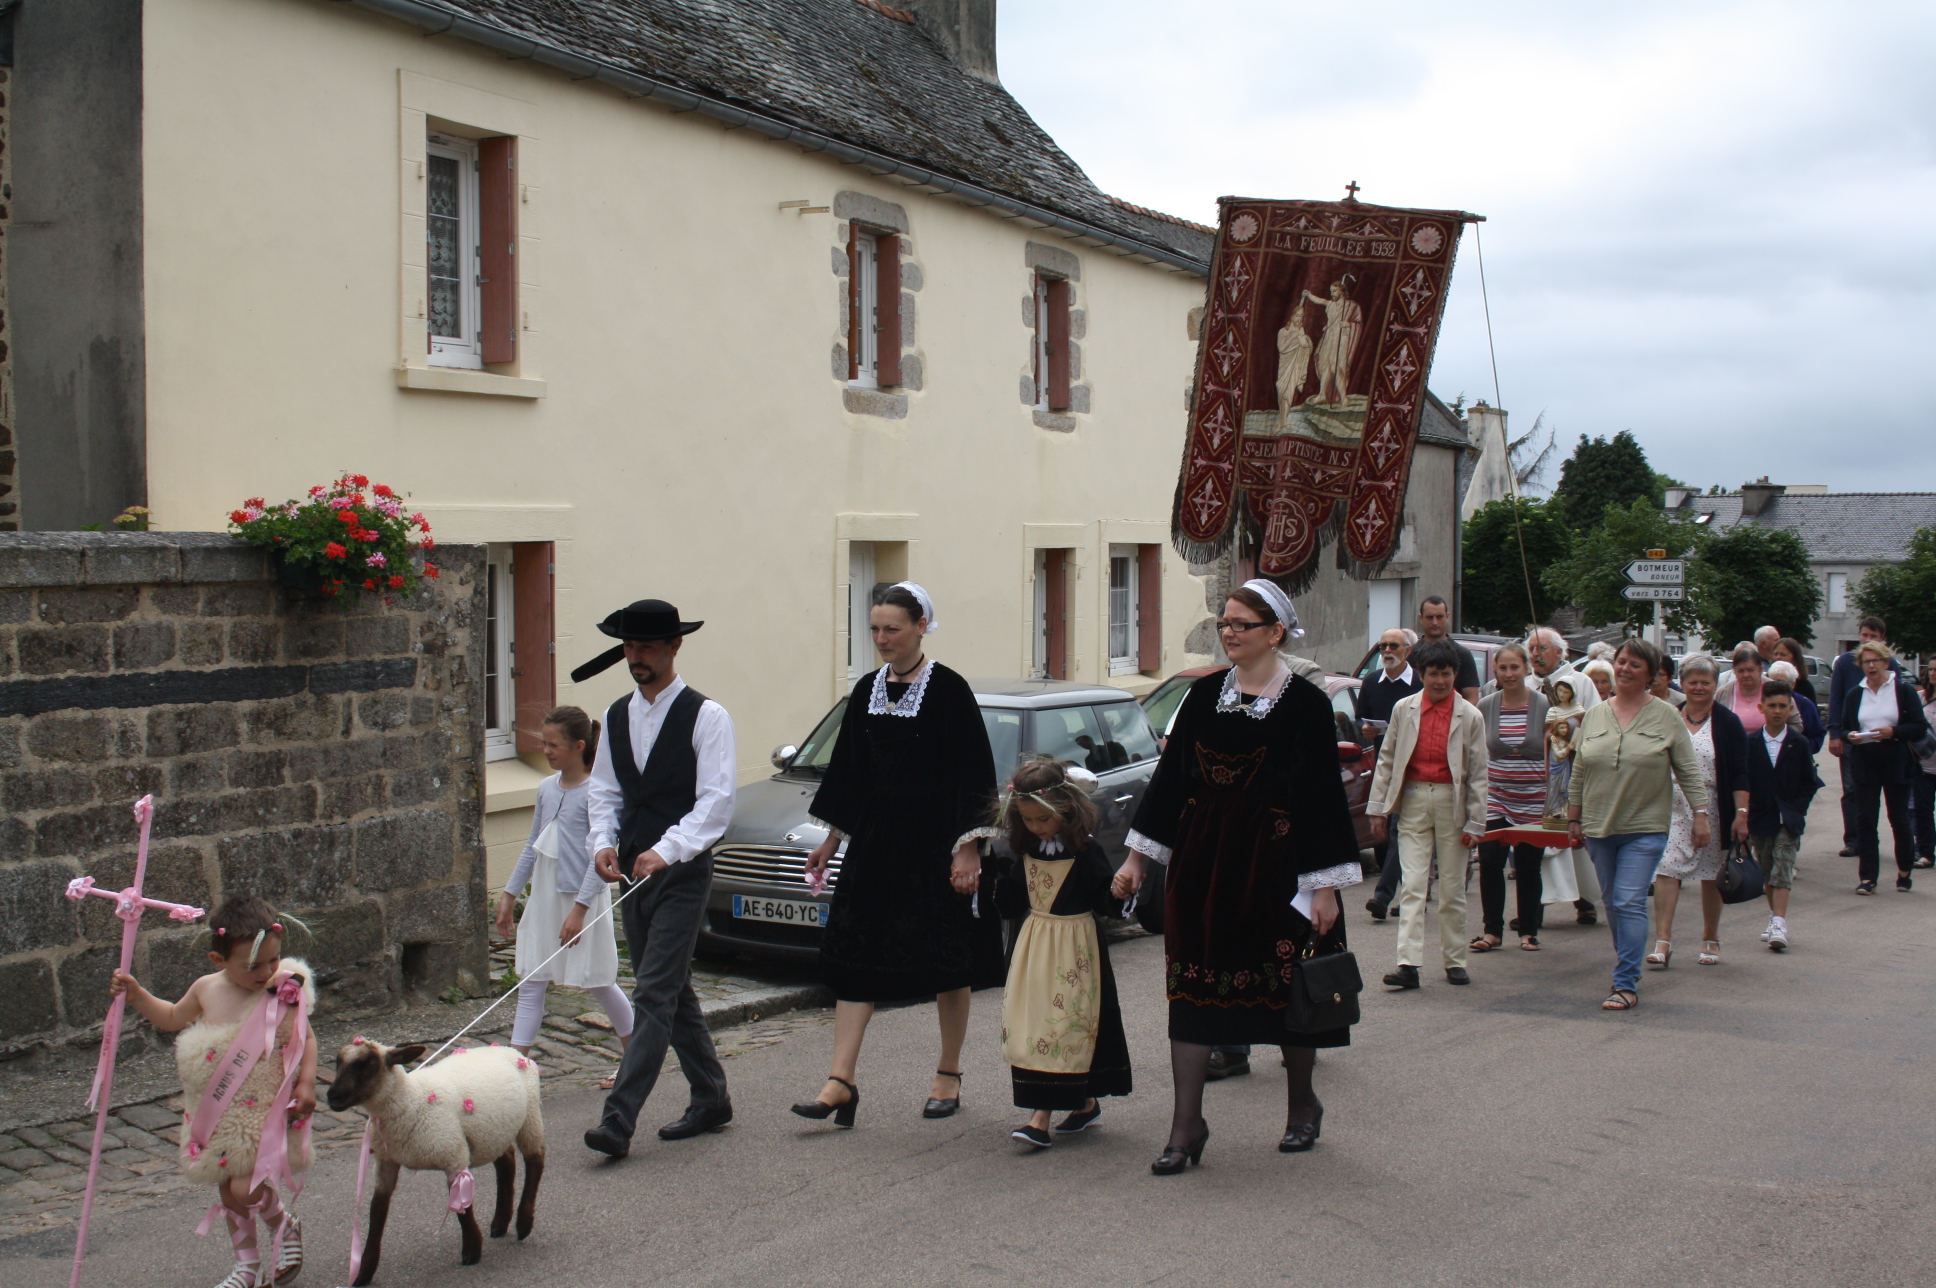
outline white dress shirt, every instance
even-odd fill
[[[1771,764],[1777,764],[1783,742],[1788,732],[1785,723],[1779,730],[1772,733],[1764,726],[1763,735],[1768,757]]]
[[[1867,732],[1896,725],[1901,718],[1898,706],[1895,678],[1891,673],[1880,690],[1870,689],[1866,677],[1859,687],[1860,701],[1858,720],[1860,731]]]
[[[693,731],[693,747],[697,757],[696,798],[692,809],[667,831],[652,849],[670,865],[703,855],[723,835],[732,815],[737,783],[736,744],[731,718],[718,703],[708,699],[701,706]],[[599,744],[591,774],[588,806],[591,854],[615,846],[624,795],[611,761],[609,727]],[[628,702],[630,742],[635,763],[643,774],[653,746],[675,698],[688,687],[678,676],[651,703],[635,688]],[[629,874],[635,855],[620,855],[619,867]]]

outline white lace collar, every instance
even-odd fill
[[[1060,836],[1045,838],[1031,838],[1031,847],[1038,858],[1048,859],[1063,854],[1064,846]]]
[[[892,666],[885,664],[877,671],[870,693],[867,710],[870,715],[889,715],[912,717],[918,715],[935,663],[933,659],[928,659],[922,666],[899,701],[890,705],[886,692]]]
[[[1242,701],[1243,696],[1238,684],[1237,669],[1233,666],[1228,670],[1215,709],[1220,712],[1239,712],[1255,719],[1265,719],[1281,697],[1283,689],[1291,677],[1291,672],[1282,665],[1268,685],[1247,704]]]

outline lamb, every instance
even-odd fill
[[[336,1076],[328,1094],[329,1107],[338,1112],[360,1104],[373,1121],[372,1152],[380,1167],[369,1213],[370,1229],[354,1288],[370,1284],[376,1272],[390,1201],[402,1168],[443,1171],[450,1187],[450,1207],[459,1213],[464,1266],[479,1262],[483,1243],[471,1200],[471,1167],[491,1160],[497,1175],[497,1201],[490,1235],[502,1238],[510,1224],[516,1150],[524,1155],[527,1172],[517,1212],[517,1235],[521,1241],[531,1232],[545,1157],[537,1064],[510,1047],[459,1049],[434,1066],[407,1073],[404,1067],[423,1058],[426,1048],[422,1043],[391,1049],[359,1037],[338,1052]]]

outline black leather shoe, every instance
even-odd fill
[[[1064,1135],[1079,1133],[1092,1125],[1100,1118],[1102,1112],[1099,1102],[1094,1108],[1071,1113],[1055,1126],[1055,1133]]]
[[[1912,886],[1912,880],[1909,874],[1904,873],[1898,876],[1896,883],[1896,889],[1900,892],[1907,892],[1911,890]]]
[[[1168,1146],[1151,1166],[1152,1173],[1156,1175],[1173,1175],[1182,1173],[1189,1164],[1200,1164],[1202,1155],[1210,1135],[1210,1130],[1206,1123],[1200,1134],[1190,1145],[1182,1147]]]
[[[928,1119],[942,1119],[953,1115],[960,1107],[959,1089],[962,1076],[960,1072],[941,1070],[937,1070],[938,1075],[953,1078],[957,1084],[957,1095],[949,1098],[930,1098],[926,1101],[923,1111],[923,1118]]]
[[[1839,852],[1839,857],[1846,858],[1860,856],[1857,847],[1845,845]]]
[[[1278,1147],[1280,1151],[1286,1153],[1310,1151],[1320,1137],[1324,1108],[1320,1105],[1317,1109],[1313,1121],[1307,1124],[1292,1124],[1287,1127]]]
[[[661,1139],[669,1141],[685,1139],[722,1128],[732,1120],[733,1112],[730,1100],[714,1106],[690,1105],[681,1118],[660,1128],[657,1133]]]
[[[1230,1077],[1248,1075],[1251,1071],[1248,1056],[1219,1050],[1213,1050],[1209,1060],[1205,1079],[1213,1081]]]
[[[1035,1149],[1045,1149],[1053,1145],[1049,1130],[1026,1124],[1011,1131],[1011,1139],[1030,1146]]]
[[[1390,905],[1374,898],[1367,901],[1365,907],[1375,921],[1382,922],[1386,920]]]
[[[629,1139],[619,1135],[602,1125],[584,1132],[584,1142],[587,1147],[616,1159],[624,1159],[629,1153]]]
[[[1466,969],[1461,967],[1452,967],[1445,970],[1447,982],[1453,985],[1467,985],[1471,982],[1470,977]]]
[[[1421,985],[1418,966],[1401,965],[1383,977],[1384,984],[1394,989],[1418,989]]]

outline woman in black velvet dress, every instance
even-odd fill
[[[1316,1048],[1349,1045],[1349,1028],[1321,1034],[1289,1034],[1284,1027],[1284,1006],[1294,962],[1317,934],[1317,954],[1343,950],[1346,937],[1335,890],[1361,881],[1359,851],[1339,771],[1335,720],[1324,690],[1289,672],[1275,652],[1297,620],[1288,600],[1274,583],[1253,580],[1231,594],[1218,629],[1232,669],[1196,680],[1179,708],[1165,750],[1134,820],[1130,856],[1116,878],[1119,895],[1140,884],[1146,858],[1168,864],[1165,894],[1166,986],[1176,1100],[1168,1146],[1152,1170],[1173,1175],[1198,1158],[1210,1133],[1200,1111],[1209,1056],[1213,1045],[1276,1044],[1283,1048],[1288,1076],[1287,1128],[1279,1149],[1298,1153],[1316,1144],[1324,1111],[1310,1084]]]
[[[809,880],[820,879],[843,836],[849,837],[822,942],[823,978],[836,995],[835,1044],[829,1079],[817,1098],[792,1107],[799,1115],[852,1126],[858,1096],[855,1066],[876,1003],[933,996],[942,1027],[940,1058],[924,1117],[948,1117],[960,1104],[960,1059],[973,988],[1000,984],[1003,973],[999,920],[971,911],[980,876],[980,854],[972,832],[986,815],[997,788],[993,755],[973,692],[960,675],[923,655],[922,639],[933,627],[933,609],[920,587],[903,582],[878,594],[870,613],[871,632],[884,666],[859,680],[849,697],[832,755],[811,812],[830,832],[807,860]]]

